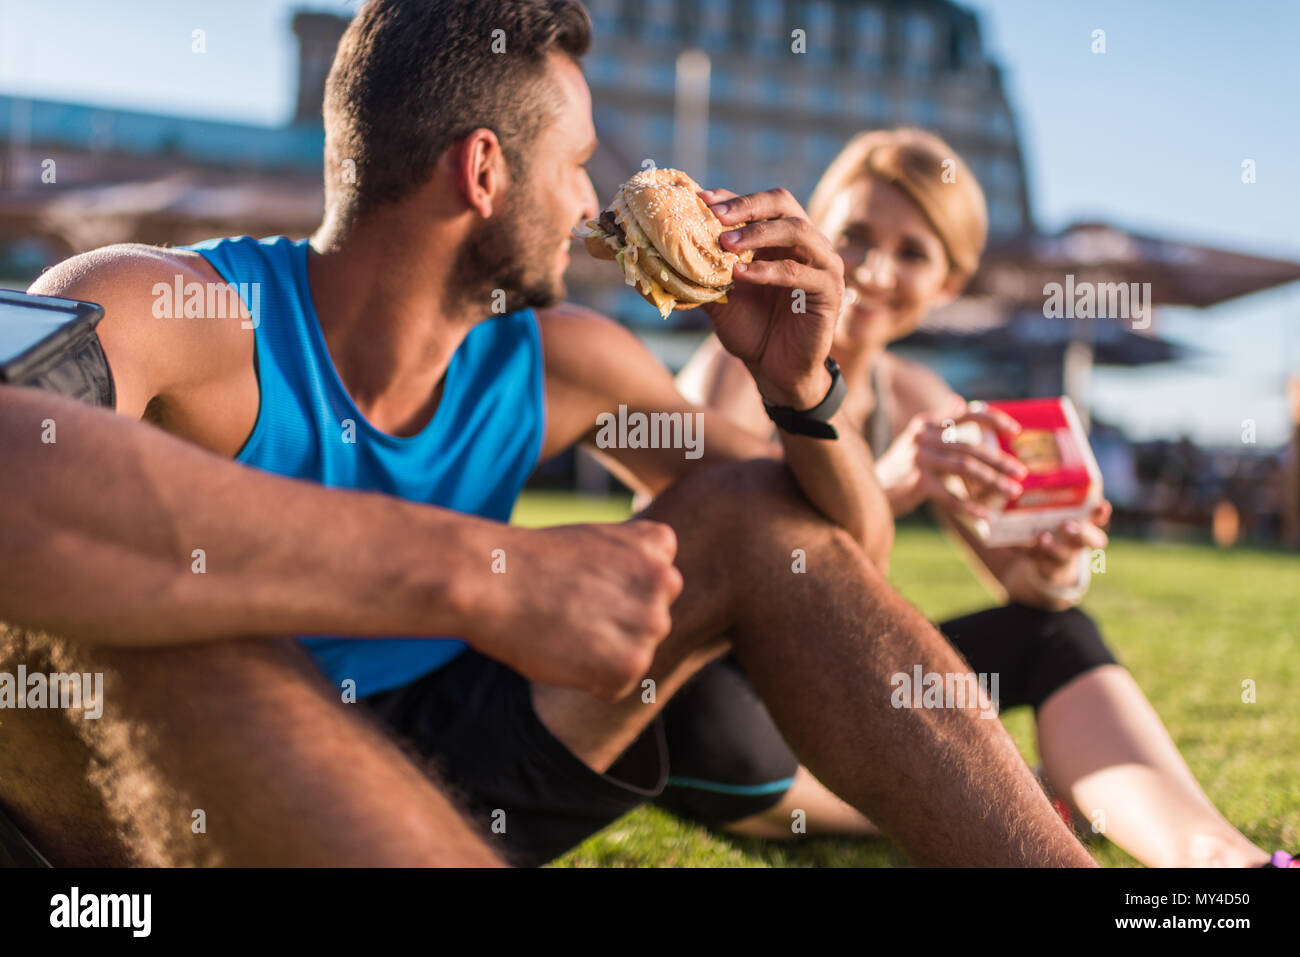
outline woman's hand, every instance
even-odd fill
[[[1109,502],[1104,500],[1095,508],[1088,522],[1067,521],[1052,532],[1044,532],[1031,544],[1023,547],[1026,555],[1033,563],[1037,572],[1045,581],[1055,584],[1070,583],[1070,570],[1077,568],[1080,553],[1105,548],[1109,540],[1103,529],[1110,519],[1112,508]]]
[[[1110,503],[1102,500],[1086,522],[1067,521],[1053,531],[1040,534],[1034,542],[1014,549],[1019,555],[1019,560],[1013,563],[1002,581],[1010,599],[1022,604],[1056,610],[1070,607],[1081,599],[1089,577],[1087,564],[1093,550],[1105,548],[1109,540],[1103,529],[1113,512]]]
[[[969,404],[955,396],[952,404],[942,411],[916,414],[876,463],[877,476],[889,499],[893,513],[897,517],[910,512],[927,500],[949,515],[963,514],[972,518],[988,518],[990,513],[979,501],[992,491],[1009,498],[1020,494],[1027,469],[1018,459],[1001,450],[954,441],[950,430],[962,422],[973,422],[1006,434],[1015,434],[1021,429],[1014,419],[999,410]],[[944,480],[949,474],[962,478],[971,494],[962,499],[945,487]]]

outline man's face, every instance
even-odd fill
[[[579,67],[567,57],[553,54],[548,65],[549,80],[559,92],[558,112],[542,129],[523,157],[524,170],[511,169],[512,180],[503,209],[481,224],[463,247],[457,273],[469,284],[505,291],[507,310],[553,305],[566,296],[563,274],[569,262],[570,230],[599,214],[598,202],[585,166],[597,147],[589,91]]]

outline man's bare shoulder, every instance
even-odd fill
[[[551,345],[562,346],[581,335],[594,335],[603,339],[607,337],[613,340],[630,338],[635,339],[635,335],[613,319],[598,311],[578,304],[567,301],[536,311],[540,328],[549,348]]]
[[[619,370],[652,367],[659,373],[667,374],[634,333],[611,318],[597,311],[574,303],[565,302],[537,312],[545,356],[548,377],[555,376],[588,382],[605,380],[609,374],[619,375]]]
[[[173,283],[179,274],[183,281],[221,282],[221,277],[205,258],[191,251],[132,243],[107,246],[74,256],[46,270],[29,288],[31,293],[84,299],[101,303],[105,300],[152,298],[154,286],[160,282]]]
[[[44,272],[28,290],[33,293],[95,302],[104,308],[104,316],[96,331],[112,372],[119,413],[135,418],[143,417],[222,454],[240,447],[257,415],[258,395],[253,366],[253,333],[224,297],[190,296],[195,283],[208,289],[230,287],[204,257],[191,251],[137,244],[107,246],[71,258]],[[217,317],[205,315],[210,301],[219,307]]]

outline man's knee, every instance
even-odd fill
[[[706,593],[717,620],[710,619],[721,631],[752,613],[756,594],[766,591],[792,596],[791,588],[804,593],[809,588],[840,588],[859,579],[859,571],[871,562],[850,534],[827,519],[807,502],[784,464],[770,460],[753,460],[714,467],[683,479],[657,498],[643,516],[672,525],[678,537],[677,563],[685,579],[685,595]]]
[[[645,513],[645,517],[667,522],[677,530],[679,539],[742,550],[750,547],[802,536],[804,540],[819,543],[834,538],[852,539],[809,504],[791,474],[783,463],[773,460],[758,459],[725,464],[693,473],[680,480],[659,496]]]

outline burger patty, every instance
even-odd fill
[[[598,221],[601,228],[607,233],[615,237],[621,245],[626,245],[627,240],[623,229],[617,222],[612,212],[607,209],[600,214]]]

